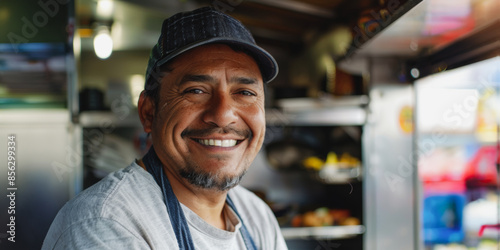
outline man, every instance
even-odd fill
[[[264,101],[264,84],[272,80],[277,74],[277,65],[273,57],[256,45],[250,33],[236,19],[207,7],[175,15],[164,21],[161,35],[151,54],[146,75],[146,86],[139,100],[138,111],[145,132],[151,134],[153,145],[149,152],[141,159],[124,169],[111,174],[95,185],[84,191],[62,208],[53,222],[44,242],[43,249],[265,249],[287,249],[273,214],[264,202],[248,191],[237,185],[261,147],[265,132]]]

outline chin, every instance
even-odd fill
[[[195,169],[188,167],[180,170],[180,176],[187,180],[191,184],[199,188],[217,191],[226,191],[238,185],[243,177],[247,173],[247,168],[239,172],[230,174],[226,173],[221,173],[220,171],[212,172],[202,171],[198,168]]]

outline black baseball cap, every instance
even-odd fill
[[[278,66],[274,58],[266,51],[257,45],[250,32],[236,19],[211,7],[204,7],[188,12],[182,12],[174,15],[164,20],[160,36],[157,43],[153,48],[151,52],[146,73],[146,88],[151,87],[154,83],[159,84],[159,79],[155,79],[154,75],[159,72],[159,68],[177,56],[191,49],[207,44],[221,43],[236,46],[246,53],[253,57],[260,69],[264,83],[268,83],[274,79],[278,73]]]

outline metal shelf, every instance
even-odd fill
[[[311,172],[312,178],[321,182],[325,184],[347,184],[353,181],[360,181],[362,173],[360,166],[352,168],[332,168],[328,167],[316,172]]]
[[[337,226],[315,227],[299,227],[295,228],[291,227],[282,227],[281,231],[285,239],[285,240],[296,239],[341,239],[354,237],[363,234],[365,231],[365,227],[362,225],[354,225],[352,226]]]
[[[131,109],[126,112],[115,113],[110,111],[85,111],[80,113],[79,118],[79,122],[83,128],[96,127],[108,127],[112,126],[117,127],[140,127],[142,126],[136,110]]]
[[[266,119],[267,125],[275,126],[284,125],[311,126],[361,126],[365,124],[366,118],[366,112],[364,108],[358,107],[351,107],[349,108],[339,108],[303,111],[299,112],[284,112],[276,109],[268,110],[266,113]]]
[[[310,126],[360,126],[365,124],[367,115],[365,107],[369,101],[368,96],[353,96],[353,97],[331,98],[333,97],[315,99],[311,98],[299,98],[283,99],[278,101],[278,105],[279,109],[268,109],[266,112],[266,121],[268,125],[287,125]]]

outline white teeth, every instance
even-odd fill
[[[202,140],[198,140],[198,142],[204,145],[210,146],[225,147],[231,147],[236,145],[237,141],[238,140],[231,140],[233,139],[225,140],[208,139],[204,139]]]
[[[221,146],[224,147],[230,147],[236,145],[236,140],[223,140],[221,142]],[[234,141],[234,143],[232,142]]]

